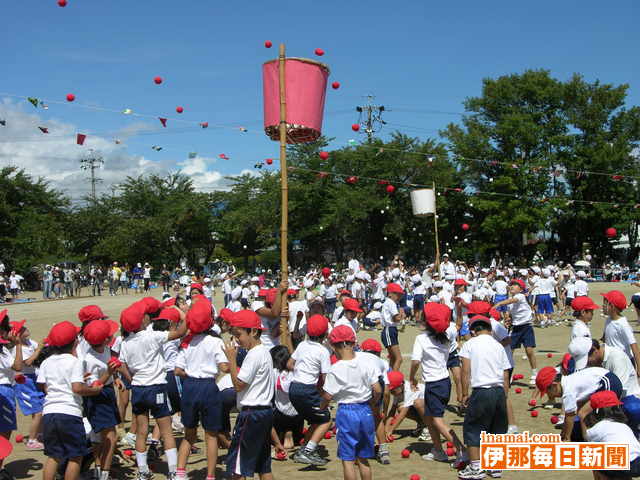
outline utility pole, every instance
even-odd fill
[[[94,203],[96,200],[96,184],[103,180],[97,177],[95,171],[101,167],[105,163],[102,157],[99,153],[95,152],[91,149],[87,158],[82,158],[80,161],[82,171],[83,170],[90,170],[91,192],[91,197]]]
[[[358,124],[362,127],[363,131],[368,137],[368,142],[371,142],[373,138],[373,134],[379,131],[386,122],[381,118],[382,114],[385,110],[385,107],[381,105],[373,105],[374,95],[367,95],[367,104],[363,106],[357,106],[356,110],[359,114]]]

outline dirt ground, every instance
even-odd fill
[[[88,297],[0,306],[8,309],[12,320],[26,319],[33,338],[40,342],[54,323],[69,319],[78,325],[77,312],[84,305],[97,304],[113,319],[118,320],[121,310],[137,299],[140,295],[111,296]],[[415,425],[412,421],[405,420],[398,432],[400,436],[390,447],[392,465],[384,466],[372,461],[375,479],[408,479],[413,474],[419,474],[422,480],[447,478],[452,479],[457,478],[455,471],[448,464],[423,461],[419,456],[429,451],[430,445],[409,436]],[[525,379],[514,383],[510,395],[513,400],[519,429],[539,433],[550,433],[555,431],[550,421],[550,416],[561,413],[559,408],[549,409],[537,408],[540,415],[536,418],[531,417],[527,403],[533,393],[528,384],[529,369],[528,362],[523,359],[523,349],[513,353],[517,364],[513,372],[525,374]],[[273,461],[274,478],[302,478],[309,480],[342,479],[341,463],[336,457],[336,442],[334,438],[322,442],[328,451],[331,460],[325,468],[306,467],[289,461]],[[539,368],[558,363],[567,346],[570,330],[568,326],[556,326],[545,329],[536,329]],[[44,457],[43,452],[27,452],[22,444],[14,442],[14,450],[6,463],[7,468],[17,479],[40,478]],[[577,479],[592,478],[589,472],[559,472],[503,472],[503,478],[540,478],[543,474],[546,480]],[[600,292],[616,289],[622,290],[629,298],[635,290],[627,284],[598,283],[590,285],[590,292],[596,303],[601,304]],[[400,336],[404,360],[402,367],[404,374],[408,373],[410,361],[409,356],[417,329],[408,327]],[[201,455],[192,455],[188,469],[192,479],[205,479],[206,459]],[[132,462],[120,457],[121,467],[113,471],[115,478],[133,478],[135,471],[132,467]],[[462,419],[450,411],[444,418],[462,437]],[[600,338],[605,320],[597,313],[592,326],[593,338]],[[18,414],[19,433],[27,436],[30,419]],[[629,308],[626,313],[633,327],[637,329],[635,310]],[[379,339],[379,332],[360,332],[360,339],[372,337]],[[409,459],[402,459],[400,453],[405,447],[413,451]],[[164,461],[157,464],[157,472],[165,471]],[[26,297],[39,297],[39,292],[27,292]],[[214,302],[219,308],[222,300],[219,293]],[[216,476],[223,479],[221,464]],[[517,386],[523,390],[521,394],[514,393]],[[161,295],[159,289],[154,289],[152,294]],[[223,461],[226,450],[220,452]],[[155,478],[164,478],[159,472]],[[552,354],[552,358],[547,357],[548,352]]]

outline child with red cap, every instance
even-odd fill
[[[332,365],[323,388],[323,408],[327,407],[330,401],[335,400],[338,404],[336,419],[338,449],[337,454],[342,461],[344,479],[349,480],[356,478],[356,461],[362,480],[372,479],[372,471],[367,459],[374,457],[375,431],[375,416],[379,416],[378,399],[381,394],[381,389],[375,368],[361,357],[357,358],[353,350],[356,340],[354,333],[350,328],[342,325],[332,329],[329,339],[339,361]]]
[[[119,327],[117,323],[109,320],[88,323],[84,330],[84,339],[89,345],[87,352],[81,358],[84,373],[89,375],[86,379],[87,385],[103,384],[102,391],[97,395],[84,398],[84,412],[92,428],[94,434],[99,435],[101,442],[94,447],[94,453],[96,460],[96,477],[100,480],[109,480],[112,460],[116,445],[116,427],[121,421],[118,409],[112,375],[118,365],[118,361],[111,365],[112,354],[109,344]]]
[[[308,319],[307,328],[308,339],[303,341],[298,345],[291,358],[290,365],[293,370],[293,375],[289,390],[289,397],[295,409],[306,422],[310,425],[307,443],[304,448],[300,448],[294,457],[294,461],[300,463],[321,466],[326,464],[327,460],[319,456],[316,451],[318,445],[331,426],[331,416],[328,408],[320,408],[322,402],[318,385],[324,383],[326,374],[330,371],[330,353],[323,344],[326,337],[329,325],[328,319],[321,315],[314,315]]]
[[[353,298],[346,298],[343,302],[343,309],[342,314],[334,324],[334,327],[341,325],[344,325],[352,329],[355,335],[359,329],[359,325],[357,317],[359,313],[363,312],[358,301]]]
[[[48,334],[47,341],[52,354],[41,363],[36,383],[42,384],[46,394],[43,411],[43,424],[44,454],[48,457],[43,470],[43,480],[54,480],[59,464],[66,461],[65,479],[74,480],[79,479],[82,459],[88,452],[87,441],[83,419],[82,397],[99,395],[102,391],[103,385],[99,383],[89,386],[85,383],[82,361],[74,355],[79,329],[70,322],[66,321],[54,325]],[[114,372],[109,366],[110,374]]]
[[[237,401],[240,412],[237,417],[231,444],[227,456],[227,471],[235,480],[244,477],[253,477],[257,472],[262,480],[272,480],[270,439],[273,423],[273,413],[272,402],[275,391],[272,359],[268,348],[260,343],[262,324],[257,314],[250,310],[243,310],[234,314],[231,320],[233,340],[248,351],[242,363],[242,367],[238,368],[236,357],[237,351],[235,344],[230,342],[226,344],[225,352],[229,361],[231,378],[237,394]]]
[[[17,429],[15,389],[14,388],[16,372],[21,372],[23,368],[23,353],[21,348],[14,348],[20,343],[19,337],[11,327],[7,310],[5,309],[0,314],[0,406],[4,413],[0,417],[0,436],[10,439],[12,431]],[[3,460],[0,459],[0,468],[2,465]],[[4,468],[0,472],[5,472]]]
[[[186,467],[191,448],[197,439],[197,427],[201,423],[205,432],[205,440],[207,451],[207,480],[214,480],[218,454],[217,434],[222,430],[221,402],[216,379],[219,372],[228,373],[229,363],[224,351],[224,344],[221,339],[208,333],[213,325],[212,311],[209,302],[201,301],[193,305],[185,318],[191,334],[183,341],[175,363],[175,372],[182,380],[182,395],[181,402],[182,422],[185,428],[185,436],[180,446],[176,479],[187,479]]]
[[[94,321],[107,319],[109,317],[104,314],[100,307],[96,305],[88,305],[81,308],[78,313],[78,318],[81,323],[80,335],[78,339],[78,343],[77,352],[78,356],[83,356],[90,347],[84,338],[83,334],[85,327]]]
[[[618,347],[626,353],[632,361],[637,369],[640,365],[640,354],[634,334],[625,316],[622,315],[622,311],[626,309],[627,305],[626,298],[623,293],[617,290],[614,290],[603,294],[604,300],[604,314],[608,315],[605,324],[603,337],[606,344],[612,346]]]
[[[424,383],[419,383],[415,389],[408,380],[405,380],[404,375],[398,371],[390,371],[386,373],[388,385],[388,390],[392,398],[391,403],[391,407],[385,416],[386,420],[385,433],[387,438],[391,436],[406,417],[418,423],[413,435],[417,436],[427,430],[423,423],[424,415]]]
[[[581,296],[571,300],[571,307],[573,310],[574,321],[573,322],[570,339],[573,340],[574,338],[585,337],[590,338],[592,337],[589,325],[593,318],[594,310],[601,308],[595,304],[591,298],[587,296]]]
[[[383,327],[381,335],[382,342],[388,352],[390,363],[392,370],[399,370],[402,363],[402,355],[400,349],[398,338],[398,324],[403,321],[405,315],[404,310],[398,308],[398,304],[405,293],[403,289],[398,283],[389,283],[387,286],[387,296],[383,303],[381,312],[382,316],[381,323]]]
[[[186,323],[181,324],[175,331],[156,331],[147,328],[150,321],[145,304],[138,301],[121,312],[121,327],[130,334],[122,342],[119,359],[122,363],[121,372],[130,379],[132,390],[131,396],[132,410],[136,424],[137,432],[148,432],[149,414],[154,416],[162,437],[169,470],[169,478],[175,478],[177,466],[177,450],[171,427],[171,413],[168,402],[166,373],[164,369],[163,344],[184,336],[187,328]],[[142,434],[136,436],[136,460],[139,472],[137,480],[146,480],[152,478],[147,461],[146,437]]]
[[[409,379],[413,390],[418,389],[418,383],[415,378],[419,367],[422,371],[422,380],[425,386],[425,420],[433,443],[433,447],[430,452],[422,457],[425,460],[432,460],[446,462],[449,458],[442,447],[441,436],[449,441],[453,440],[449,433],[450,427],[442,420],[449,401],[451,392],[451,383],[447,366],[449,354],[449,339],[446,332],[450,324],[451,310],[444,304],[429,302],[423,307],[425,331],[415,338],[411,359],[411,366]]]

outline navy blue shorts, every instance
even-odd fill
[[[176,413],[181,411],[181,404],[182,384],[180,377],[176,377],[174,371],[167,371],[166,375],[167,385],[167,390],[169,401],[170,410],[172,415]]]
[[[636,457],[633,461],[630,462],[630,470],[616,470],[602,471],[602,473],[606,474],[608,477],[617,478],[629,479],[630,478],[640,477],[640,457]]]
[[[25,383],[21,384],[15,384],[15,396],[22,412],[25,416],[43,412],[44,393],[37,388],[36,383],[36,374],[25,374]]]
[[[511,346],[512,350],[518,349],[520,346],[529,347],[536,347],[535,336],[533,326],[530,324],[524,324],[526,325],[513,326],[511,333]]]
[[[262,474],[271,473],[271,443],[270,439],[273,422],[273,410],[271,406],[262,407],[243,407],[237,418],[230,447],[227,454],[227,473],[252,478],[255,473]]]
[[[291,382],[289,389],[289,398],[292,404],[299,415],[311,425],[318,424],[323,424],[331,421],[331,416],[328,409],[323,410],[319,409],[322,399],[316,385],[309,385],[296,382]]]
[[[329,319],[334,312],[336,308],[337,301],[336,297],[332,299],[326,299],[324,303],[325,311],[325,313]]]
[[[304,426],[304,420],[300,415],[292,416],[294,417],[288,416],[276,409],[274,409],[274,428],[279,435],[283,435],[287,432],[292,432],[294,445],[299,445],[304,436],[302,433]]]
[[[381,333],[381,339],[383,344],[385,348],[389,348],[392,346],[399,345],[398,338],[398,331],[397,327],[393,326],[385,326]]]
[[[422,313],[423,309],[425,301],[425,295],[423,294],[415,294],[413,297],[413,308],[414,312],[418,311]]]
[[[457,349],[456,351],[452,352],[450,352],[448,357],[447,364],[447,368],[449,369],[462,366],[460,360]]]
[[[359,458],[369,459],[375,457],[375,420],[369,404],[365,402],[357,404],[340,404],[336,416],[336,436],[338,444],[337,455],[342,461],[354,461]]]
[[[538,314],[552,314],[554,310],[552,300],[550,294],[539,294],[536,298],[536,310]]]
[[[53,413],[43,415],[43,431],[44,455],[55,459],[59,461],[82,457],[89,453],[89,449],[88,445],[83,421],[81,417],[64,414]]]
[[[221,430],[222,412],[219,390],[214,378],[200,378],[184,377],[182,383],[183,390],[181,419],[185,428],[197,428],[201,421],[204,431],[217,432]]]
[[[131,390],[132,386],[130,382],[124,375],[120,375],[120,378],[124,385],[126,390]]]
[[[631,302],[634,306],[636,308],[640,309],[640,294],[634,294],[631,298]]]
[[[13,386],[4,384],[0,385],[0,432],[9,432],[17,429],[15,392]]]
[[[231,432],[231,428],[230,415],[232,409],[236,406],[237,400],[237,396],[236,392],[234,388],[226,388],[220,392],[221,403],[222,413],[221,423],[222,431],[227,432]]]
[[[493,303],[495,304],[507,299],[509,295],[505,295],[497,294],[495,295],[494,296]],[[501,312],[505,312],[508,310],[507,306],[501,306],[496,308],[497,311]]]
[[[84,412],[91,426],[94,433],[98,433],[105,429],[112,428],[121,423],[121,419],[118,410],[115,391],[113,385],[105,385],[99,395],[84,397]]]
[[[437,381],[425,383],[425,392],[424,396],[425,402],[425,416],[432,417],[443,417],[446,408],[449,402],[451,391],[451,382],[449,377]]]
[[[489,388],[474,388],[469,399],[463,425],[463,432],[464,444],[468,446],[480,447],[480,435],[482,431],[494,434],[506,434],[508,425],[507,417],[506,398],[503,387],[493,387]]]
[[[609,372],[604,375],[600,381],[600,388],[596,391],[610,390],[614,392],[619,399],[621,399],[623,391],[623,387],[621,381],[613,372]]]
[[[169,405],[168,406],[167,384],[159,384],[161,385],[141,386],[132,386],[131,405],[132,403],[132,413],[136,415],[149,414],[156,418],[162,418],[171,416]]]

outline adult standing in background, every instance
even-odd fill
[[[161,282],[163,290],[163,292],[168,292],[171,282],[171,273],[168,269],[165,263],[162,265],[161,276]]]
[[[92,295],[95,296],[97,295],[101,297],[102,285],[104,279],[102,269],[98,266],[92,266],[89,274],[92,287]]]
[[[43,299],[50,299],[52,291],[53,280],[53,276],[52,269],[50,265],[46,265],[43,274]]]
[[[122,294],[127,294],[128,296],[129,282],[130,282],[129,275],[129,271],[128,264],[125,264],[125,265],[122,269],[119,280],[119,284],[120,288]]]
[[[119,282],[121,270],[118,266],[118,262],[113,262],[113,265],[109,272],[109,284],[110,296],[114,296],[117,295],[117,291],[119,286]]]
[[[145,262],[143,270],[143,274],[144,290],[145,293],[149,291],[150,287],[151,272],[152,268],[149,264],[149,263]]]
[[[135,267],[132,270],[132,278],[134,283],[135,293],[142,293],[143,289],[143,282],[142,277],[143,271],[141,263],[137,263]]]

